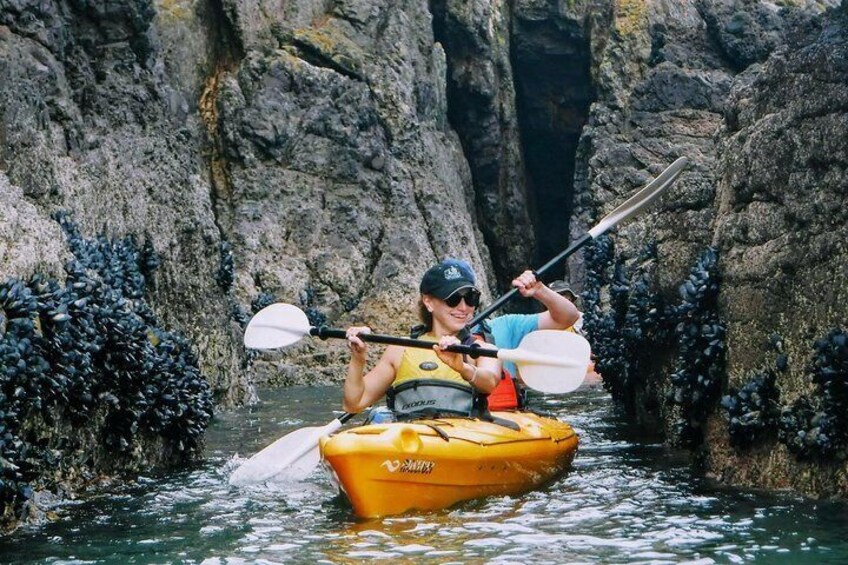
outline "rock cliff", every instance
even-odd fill
[[[845,370],[844,223],[840,210],[844,201],[844,136],[839,134],[846,118],[844,60],[846,6],[835,3],[797,3],[781,6],[762,2],[616,2],[610,32],[595,53],[597,101],[593,104],[576,159],[574,235],[645,179],[638,176],[650,165],[683,154],[693,163],[656,213],[621,229],[612,243],[571,264],[573,274],[587,271],[587,298],[598,311],[594,331],[609,357],[599,364],[612,391],[639,422],[663,429],[671,442],[695,447],[708,473],[730,483],[796,489],[814,495],[846,495]]]

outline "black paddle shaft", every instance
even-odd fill
[[[394,345],[424,349],[432,349],[435,342],[376,334],[361,333],[357,336],[364,341],[389,345]],[[464,345],[458,344],[449,346],[446,350],[452,352],[465,354],[473,358],[484,357],[490,357],[495,358],[499,355],[497,349],[487,349],[477,345]],[[347,335],[345,330],[330,328],[322,326],[310,328],[310,335],[317,337],[323,340],[330,338],[347,339]]]
[[[571,255],[594,238],[588,233],[586,233],[578,239],[573,242],[569,247],[540,268],[533,271],[538,280],[544,274],[563,260]],[[478,314],[465,326],[470,329],[474,327],[484,320],[490,315],[515,297],[518,293],[518,288],[513,288],[494,302],[489,306]]]

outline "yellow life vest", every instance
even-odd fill
[[[477,402],[477,392],[460,374],[441,361],[433,350],[413,348],[405,348],[392,385],[387,394],[387,405],[399,419],[411,419],[444,415],[473,416]],[[421,336],[425,341],[436,341],[433,335]]]
[[[433,350],[406,347],[403,352],[400,364],[393,382],[393,387],[410,380],[417,379],[432,379],[452,381],[464,385],[468,385],[467,381],[457,372],[443,362],[439,358]],[[437,343],[435,337],[431,334],[426,334],[418,339]]]

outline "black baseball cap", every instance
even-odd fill
[[[421,293],[431,295],[443,300],[460,290],[467,288],[472,288],[476,290],[476,278],[472,268],[468,263],[462,260],[449,258],[444,260],[426,271],[422,278],[419,289]]]

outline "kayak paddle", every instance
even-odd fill
[[[589,363],[590,346],[584,338],[573,333],[556,330],[538,330],[526,336],[516,349],[489,349],[474,345],[455,345],[448,347],[448,351],[466,354],[472,358],[490,357],[513,362],[518,366],[523,380],[530,387],[545,393],[565,393],[576,389],[582,381]],[[314,336],[324,339],[332,338],[347,339],[346,330],[311,326],[305,313],[294,305],[277,303],[260,310],[250,321],[245,331],[244,342],[246,347],[253,349],[274,349],[293,344],[307,336]],[[383,344],[426,349],[432,349],[435,342],[376,334],[362,333],[357,336],[364,341]]]
[[[634,217],[643,211],[663,193],[677,178],[688,164],[688,158],[681,157],[676,160],[653,180],[631,197],[607,215],[585,234],[575,241],[565,250],[538,269],[533,272],[538,280],[545,273],[578,250],[591,240],[595,239],[624,220]],[[473,328],[506,303],[513,299],[518,293],[518,288],[513,288],[475,316],[468,324],[467,328]]]
[[[229,484],[240,487],[268,481],[275,478],[293,480],[299,480],[308,476],[320,463],[319,442],[320,438],[331,434],[341,428],[344,424],[356,415],[346,413],[323,426],[315,426],[300,428],[283,436],[251,457],[233,472],[229,479]]]

